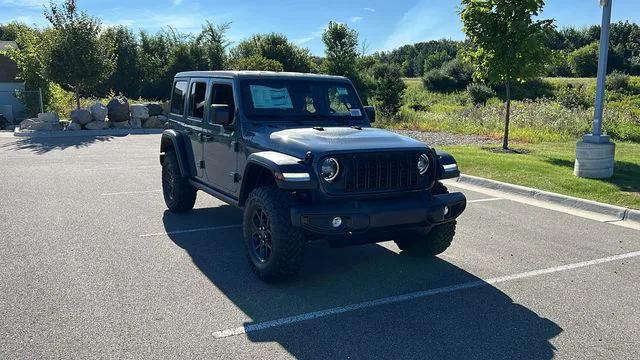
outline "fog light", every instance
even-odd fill
[[[335,229],[336,228],[340,227],[342,223],[342,219],[339,217],[334,217],[332,221],[332,225]]]
[[[448,206],[445,206],[443,212],[444,216],[448,215],[449,214],[449,210]]]

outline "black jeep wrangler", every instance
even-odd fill
[[[292,73],[207,71],[178,73],[175,77],[170,105],[169,128],[162,135],[160,157],[164,198],[171,212],[186,212],[193,208],[198,189],[244,210],[243,231],[249,264],[259,278],[269,282],[294,276],[301,266],[304,248],[307,240],[325,238],[334,246],[394,240],[401,250],[414,255],[433,256],[446,251],[455,234],[456,218],[465,210],[466,198],[462,193],[449,193],[439,180],[460,176],[456,162],[449,154],[434,150],[421,142],[370,126],[375,119],[374,107],[363,106],[351,82],[343,77]]]

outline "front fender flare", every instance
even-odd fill
[[[436,150],[436,158],[437,162],[436,167],[436,180],[439,180],[455,178],[460,176],[460,172],[456,161],[454,157],[448,153],[440,150]]]
[[[251,164],[260,166],[268,170],[274,177],[275,181],[279,188],[292,190],[301,189],[312,189],[317,188],[317,181],[310,166],[309,166],[301,160],[292,156],[272,151],[264,151],[251,154],[247,159],[247,165]],[[251,166],[246,166],[243,179],[246,179]],[[294,178],[292,174],[308,174],[308,177],[300,177]]]

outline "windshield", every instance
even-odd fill
[[[243,109],[246,115],[250,118],[268,119],[273,118],[280,119],[284,118],[297,121],[316,120],[362,120],[364,111],[352,85],[346,82],[332,81],[281,79],[253,79],[241,81],[241,86]]]

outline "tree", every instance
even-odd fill
[[[402,104],[402,97],[405,90],[406,86],[402,79],[400,70],[395,66],[387,64],[376,64],[371,70],[375,85],[373,89],[372,94],[382,114],[388,116],[393,116],[397,114]]]
[[[570,67],[574,75],[580,77],[592,77],[596,75],[598,66],[599,48],[599,42],[595,42],[584,46],[570,53],[567,58]]]
[[[45,109],[49,107],[51,96],[51,84],[47,79],[45,72],[46,62],[42,56],[44,47],[51,39],[51,30],[40,31],[20,23],[11,23],[4,26],[4,34],[12,34],[8,38],[16,41],[19,49],[11,49],[6,51],[2,54],[8,57],[16,63],[18,70],[17,77],[24,82],[26,90],[34,90],[41,89],[43,98],[43,104]],[[38,98],[28,96],[21,99],[25,104],[30,116],[34,116],[40,111]]]
[[[349,28],[347,25],[331,21],[322,34],[322,40],[325,46],[325,59],[323,63],[323,71],[329,74],[348,77],[353,80],[357,74],[357,60],[359,56],[358,51],[358,33],[354,30]]]
[[[126,27],[121,26],[107,28],[100,36],[100,41],[106,43],[111,43],[115,44],[116,64],[114,71],[99,88],[101,94],[105,94],[110,90],[124,95],[130,98],[138,98],[140,95],[140,85],[142,78],[142,70],[140,66],[140,58],[137,38],[133,32]]]
[[[75,94],[77,108],[80,108],[80,97],[84,92],[93,89],[101,82],[107,79],[115,69],[115,44],[105,41],[100,42],[99,37],[101,29],[100,21],[82,12],[78,12],[75,0],[66,0],[60,5],[52,2],[45,12],[45,16],[52,26],[54,31],[54,39],[49,44],[46,59],[46,71],[49,78],[66,90],[72,90]]]
[[[441,68],[444,63],[451,60],[449,53],[443,50],[439,50],[430,54],[425,58],[424,63],[423,71],[428,71]]]
[[[196,38],[196,46],[202,47],[204,51],[204,55],[208,70],[220,70],[224,69],[227,61],[226,54],[226,50],[230,43],[226,38],[226,34],[230,26],[230,23],[224,23],[220,25],[215,25],[207,20],[200,33]]]
[[[251,55],[253,56],[237,59],[232,65],[233,70],[246,70],[269,71],[274,71],[279,72],[283,71],[283,65],[276,60],[268,59],[260,55]]]
[[[284,71],[301,72],[311,72],[315,67],[309,50],[300,47],[290,42],[284,35],[275,33],[263,34],[253,35],[252,37],[241,42],[231,50],[230,55],[232,65],[242,59],[257,56],[267,59],[273,60],[281,64]]]
[[[544,45],[544,34],[553,24],[552,20],[534,20],[541,12],[544,6],[544,0],[462,0],[463,7],[460,13],[467,36],[474,45],[465,51],[465,56],[474,66],[474,77],[478,79],[485,79],[492,83],[500,83],[504,85],[506,91],[505,114],[505,124],[503,142],[503,149],[508,149],[510,112],[511,102],[511,87],[513,82],[522,82],[540,75],[544,72],[546,61],[549,57],[550,52]]]

